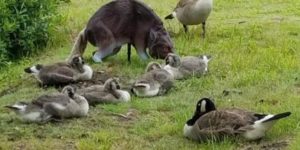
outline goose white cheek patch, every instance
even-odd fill
[[[200,110],[201,112],[205,112],[206,111],[205,106],[206,108],[206,101],[205,100],[201,102],[201,106]]]
[[[173,17],[176,17],[176,12],[174,12],[176,11],[172,12]]]

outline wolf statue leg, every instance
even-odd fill
[[[142,60],[146,60],[149,59],[149,55],[147,53],[146,48],[146,44],[144,40],[145,39],[145,35],[143,34],[137,34],[140,36],[136,36],[135,40],[134,41],[134,46],[139,56]]]

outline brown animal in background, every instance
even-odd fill
[[[130,62],[130,45],[134,46],[139,56],[143,59],[149,58],[146,48],[149,48],[149,53],[151,57],[156,58],[164,59],[168,53],[174,53],[173,44],[169,35],[165,29],[161,20],[150,8],[141,2],[133,0],[117,0],[108,3],[101,7],[90,19],[85,29],[81,31],[73,48],[69,60],[76,54],[82,55],[84,52],[88,41],[94,46],[98,47],[97,51],[93,55],[93,60],[96,62],[101,62],[105,58],[109,56],[114,55],[120,51],[122,45],[127,43],[129,48],[128,55],[128,59]]]

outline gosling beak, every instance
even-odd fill
[[[24,69],[24,72],[28,73],[32,73],[31,69],[32,68],[28,67]]]

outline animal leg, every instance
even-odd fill
[[[131,61],[131,44],[129,42],[127,45],[127,59],[130,64]]]
[[[107,47],[108,48],[102,48],[95,52],[93,56],[93,60],[96,62],[102,62],[102,59],[107,58],[109,56],[113,55],[118,52],[121,47],[117,47],[116,49],[113,45],[114,45],[113,43],[112,45]]]
[[[137,52],[139,56],[142,60],[146,60],[149,59],[149,55],[147,54],[146,50],[137,50]]]
[[[109,56],[114,54],[114,53],[118,52],[118,47],[116,43],[116,41],[113,34],[110,29],[106,27],[107,26],[102,23],[100,23],[99,22],[97,31],[94,33],[93,33],[96,38],[96,43],[97,47],[99,47],[97,51],[93,54],[93,57],[92,57],[95,62],[102,62],[102,58],[103,59]]]
[[[206,22],[203,22],[202,24],[202,28],[203,32],[201,34],[202,37],[205,38],[206,30]]]
[[[139,56],[142,60],[146,60],[149,59],[149,55],[147,54],[146,49],[143,45],[142,47],[143,44],[137,44],[136,43],[135,48]]]
[[[67,60],[69,61],[67,62],[71,62],[74,56],[77,55],[82,56],[86,48],[88,40],[87,42],[87,38],[85,34],[85,27],[79,34],[76,40],[76,42],[75,42],[70,55]]]
[[[137,31],[137,32],[134,38],[133,46],[134,46],[139,56],[142,60],[146,60],[149,59],[149,55],[147,54],[146,49],[147,48],[146,45],[145,41],[146,37],[145,31],[140,30],[142,31]]]
[[[188,29],[187,25],[183,25],[185,33],[189,32],[188,31]]]

